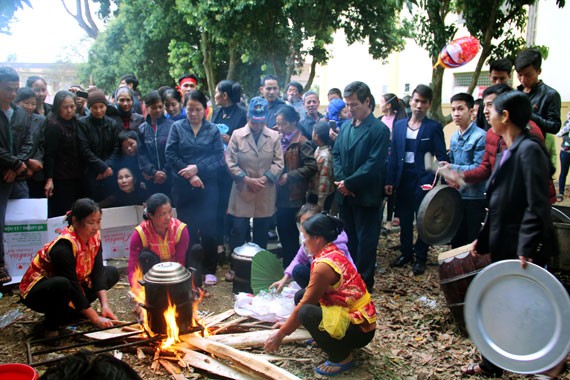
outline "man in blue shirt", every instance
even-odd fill
[[[486,132],[471,121],[470,115],[474,105],[474,99],[469,93],[458,93],[451,98],[451,114],[454,122],[458,127],[457,131],[451,136],[449,155],[450,161],[443,166],[461,172],[476,168],[481,164],[485,150],[485,144]],[[485,182],[476,184],[464,184],[460,189],[462,201],[463,218],[459,229],[451,242],[453,249],[471,243],[476,239],[485,215]]]

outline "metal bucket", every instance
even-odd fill
[[[176,305],[176,322],[181,334],[189,331],[193,324],[192,315],[193,300],[192,283],[192,277],[190,271],[178,263],[172,262],[163,262],[155,265],[144,275],[143,280],[139,281],[145,288],[145,304],[144,306],[148,313],[148,321],[150,329],[155,333],[161,334],[165,334],[167,330],[164,314],[169,305],[169,299],[172,304]]]
[[[251,286],[251,267],[252,259],[258,252],[263,250],[260,246],[252,242],[248,242],[241,246],[235,248],[231,255],[233,269],[235,273],[233,281],[233,293],[241,293],[239,292],[253,293]]]

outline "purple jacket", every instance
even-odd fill
[[[307,255],[304,249],[304,245],[301,245],[296,255],[284,272],[291,278],[293,277],[292,274],[293,269],[298,265],[305,265],[310,266],[313,260],[313,258]],[[350,263],[356,267],[350,254],[347,247],[348,237],[345,231],[342,231],[338,236],[336,240],[333,242],[339,249],[346,256]]]

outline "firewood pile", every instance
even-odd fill
[[[225,312],[208,316],[201,320],[204,330],[200,333],[183,334],[178,337],[178,342],[166,348],[155,347],[150,366],[154,372],[161,371],[161,367],[169,373],[173,379],[181,380],[194,377],[193,374],[196,369],[215,375],[231,379],[298,379],[298,377],[272,363],[290,360],[310,360],[304,359],[287,358],[272,355],[252,353],[248,350],[260,350],[270,335],[274,332],[269,324],[259,321],[254,321],[248,317],[236,317],[234,311],[230,309]],[[304,342],[312,337],[306,330],[300,329],[284,339],[283,343]],[[147,350],[137,349],[139,359],[145,359]]]

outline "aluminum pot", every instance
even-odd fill
[[[194,298],[192,288],[192,276],[190,271],[180,264],[175,262],[162,262],[153,266],[144,276],[140,283],[145,289],[145,309],[147,310],[149,327],[154,333],[163,334],[167,333],[166,322],[163,314],[167,310],[169,301],[176,306],[176,319],[177,325],[181,334],[187,332],[192,326],[192,308]]]
[[[235,274],[233,282],[233,293],[237,293],[241,292],[252,293],[251,282],[251,268],[252,258],[259,252],[263,250],[260,246],[252,242],[248,242],[241,246],[235,248],[231,255],[232,263]]]

